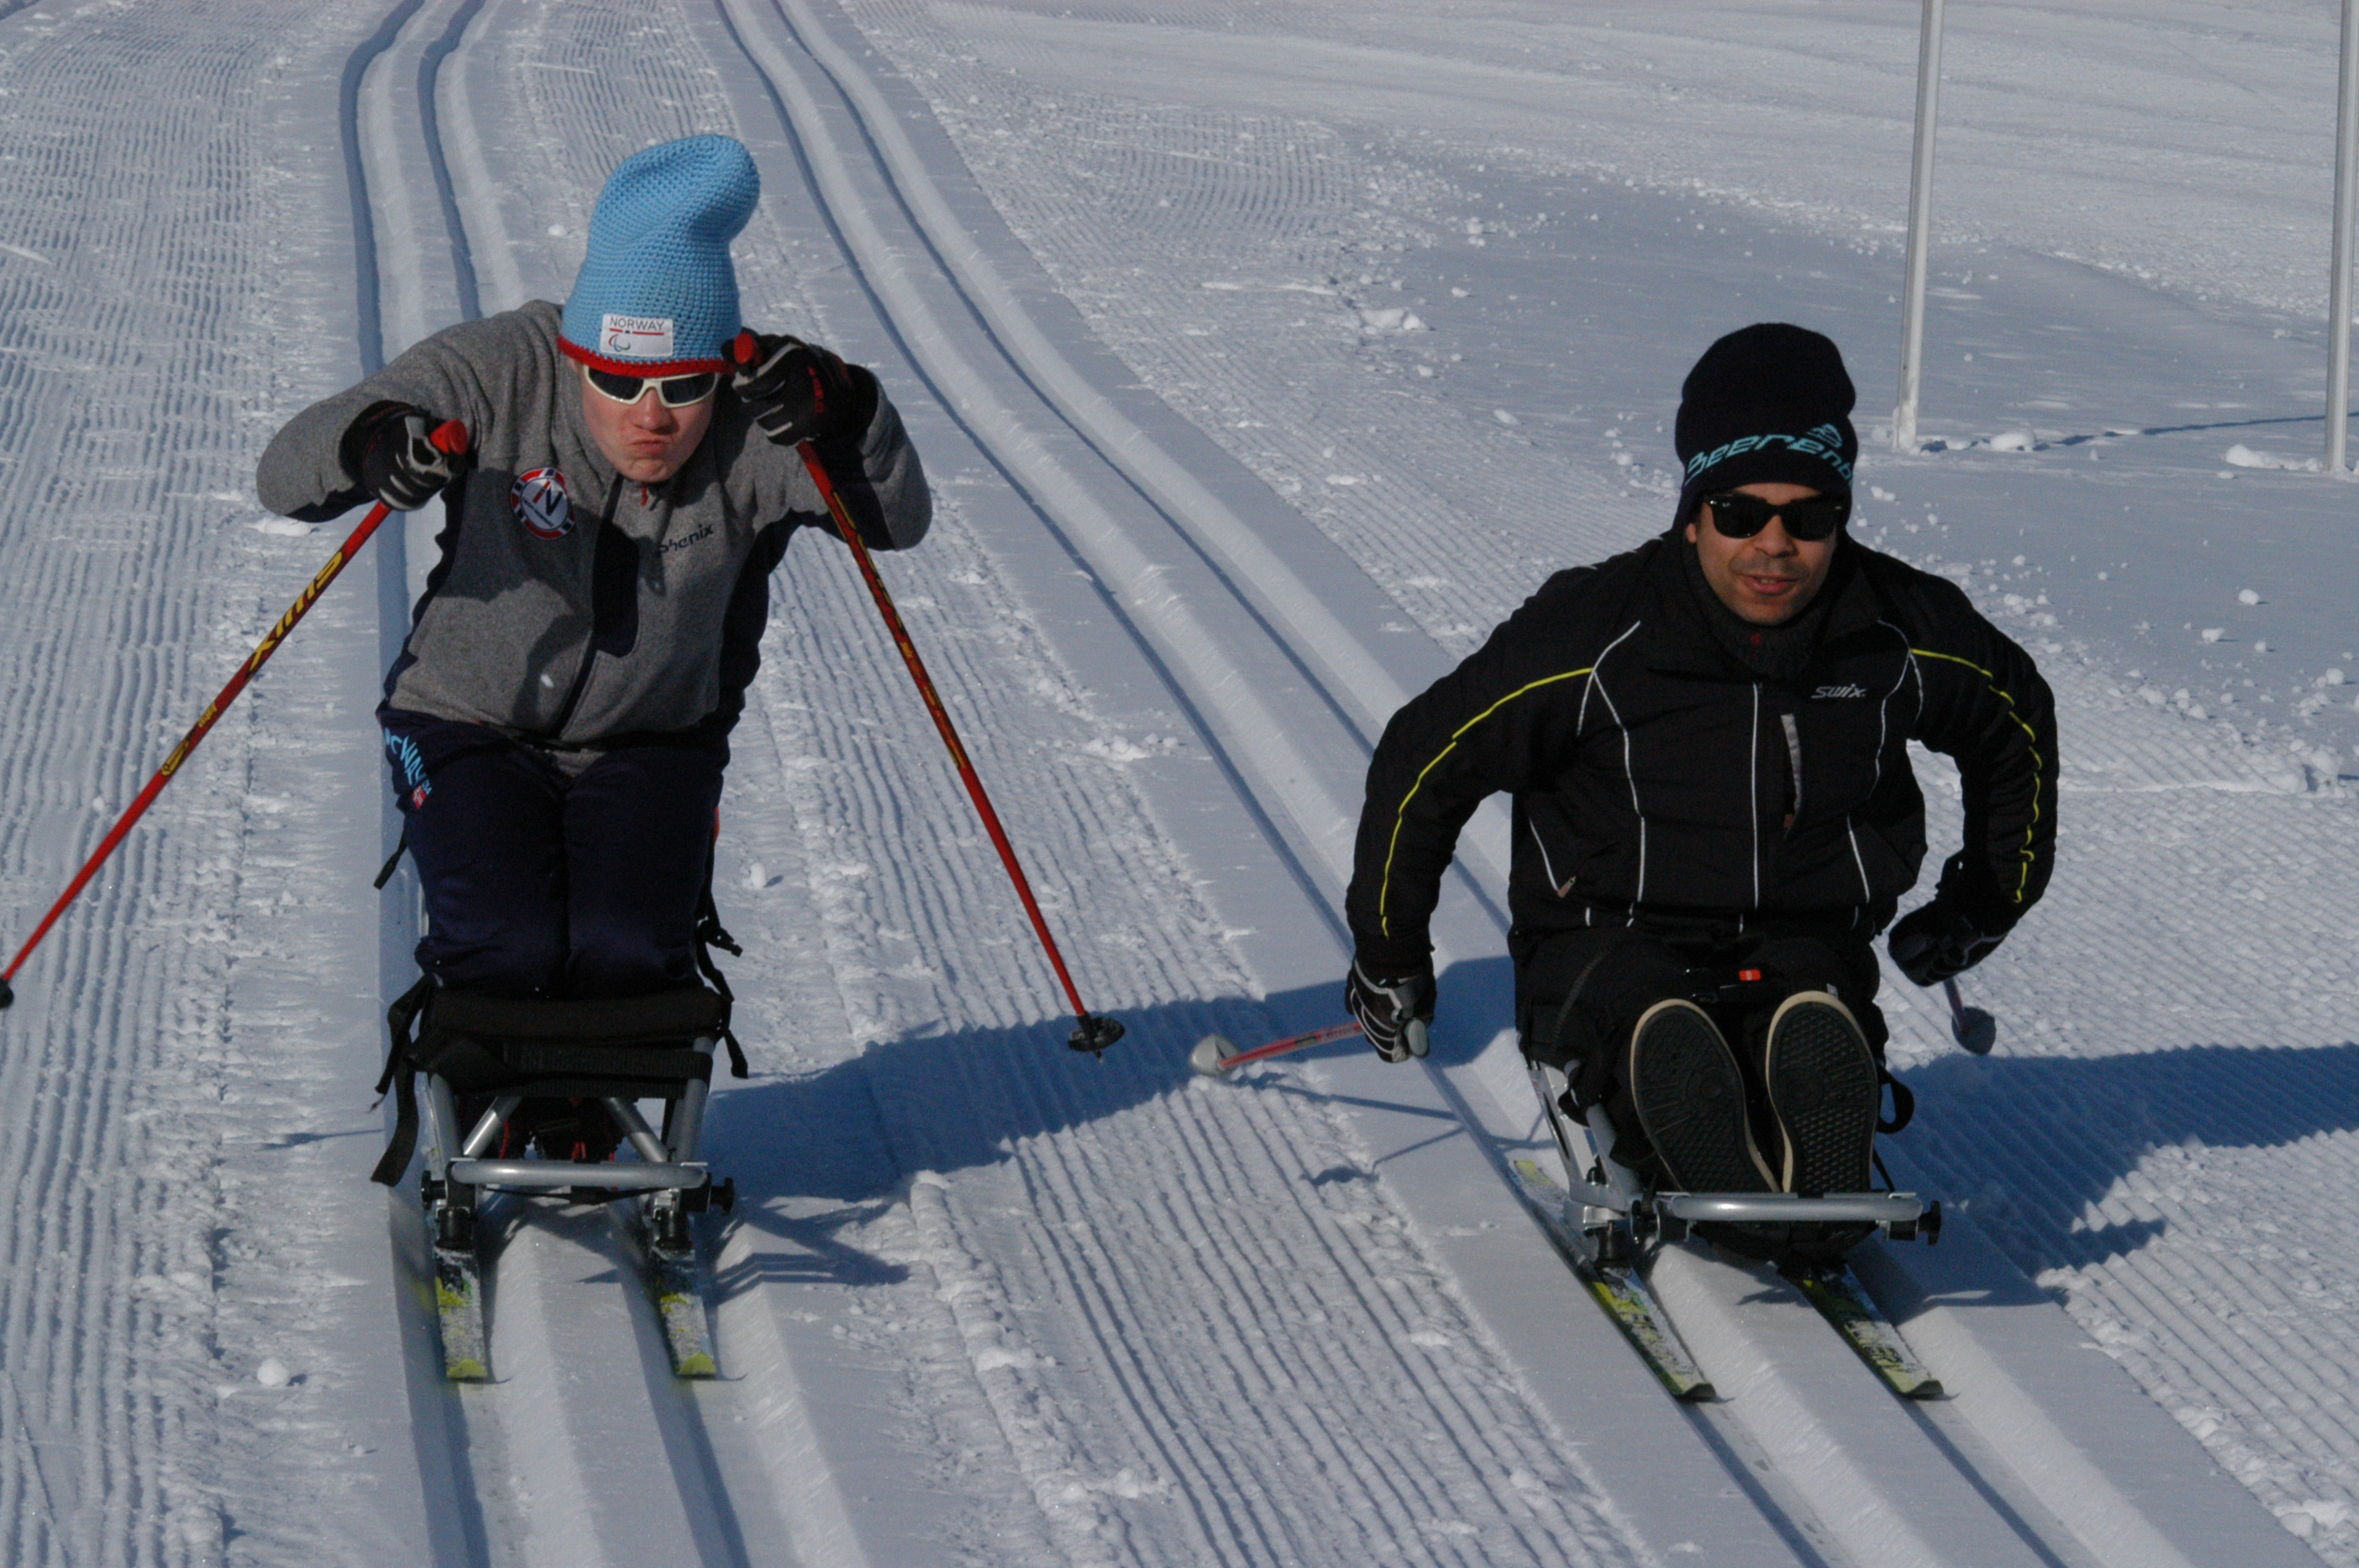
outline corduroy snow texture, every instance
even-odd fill
[[[649,147],[627,159],[612,173],[594,209],[583,263],[563,312],[560,348],[568,357],[599,369],[637,376],[668,376],[726,370],[725,347],[742,327],[738,292],[728,245],[747,223],[759,195],[759,177],[746,148],[729,136],[699,135]]]
[[[1778,481],[1805,484],[1826,493],[1849,493],[1857,453],[1857,438],[1850,418],[1856,395],[1835,343],[1821,333],[1789,324],[1760,322],[1720,338],[1701,357],[1685,381],[1675,428],[1676,449],[1684,470],[1678,518],[1690,518],[1699,497],[1756,482]]]

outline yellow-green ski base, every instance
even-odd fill
[[[453,1382],[485,1382],[490,1380],[480,1267],[473,1252],[438,1249],[436,1254],[435,1301],[445,1379]]]
[[[1843,1337],[1862,1361],[1897,1395],[1909,1400],[1935,1400],[1946,1396],[1942,1385],[1918,1359],[1894,1326],[1875,1306],[1846,1263],[1789,1268],[1780,1271]]]
[[[1671,1396],[1686,1403],[1714,1400],[1716,1393],[1678,1336],[1642,1277],[1631,1267],[1597,1264],[1590,1242],[1567,1213],[1568,1195],[1538,1164],[1527,1158],[1511,1162],[1520,1192],[1589,1292]]]
[[[709,1316],[694,1259],[650,1249],[647,1275],[663,1330],[674,1376],[685,1379],[717,1379],[719,1370],[709,1330]]]

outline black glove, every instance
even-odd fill
[[[1962,851],[1946,861],[1933,900],[1899,920],[1890,930],[1886,947],[1896,965],[1916,984],[1930,988],[1978,964],[2000,945],[2014,922],[1996,891],[1987,886],[1988,873]]]
[[[1939,897],[1897,922],[1886,941],[1890,956],[1907,977],[1919,986],[1931,987],[1976,965],[2000,944],[2004,935],[1984,933],[1966,915]]]
[[[1381,979],[1372,976],[1355,960],[1346,980],[1345,1005],[1379,1056],[1390,1064],[1427,1055],[1430,1047],[1429,1028],[1435,1012],[1436,985],[1430,966],[1405,975]]]
[[[822,446],[861,437],[875,415],[877,393],[874,375],[864,368],[850,365],[831,351],[786,335],[759,335],[742,330],[729,347],[736,370],[730,384],[770,440],[790,446],[808,439]]]
[[[404,404],[386,402],[373,406],[355,420],[343,438],[342,455],[346,470],[358,476],[363,489],[396,511],[416,511],[461,478],[468,469],[468,445],[463,427]]]

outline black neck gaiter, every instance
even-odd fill
[[[1744,667],[1763,680],[1784,686],[1797,680],[1816,651],[1843,570],[1843,551],[1838,544],[1835,562],[1812,600],[1799,614],[1777,625],[1757,625],[1744,619],[1723,603],[1704,575],[1696,544],[1686,539],[1682,529],[1679,537],[1684,573],[1702,607],[1705,620],[1716,642]]]

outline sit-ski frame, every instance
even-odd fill
[[[1924,1202],[1914,1193],[1874,1192],[1809,1196],[1787,1194],[1653,1192],[1610,1155],[1615,1134],[1603,1105],[1587,1107],[1582,1130],[1593,1153],[1584,1159],[1575,1146],[1566,1076],[1555,1067],[1533,1064],[1528,1068],[1568,1173],[1569,1204],[1580,1206],[1580,1227],[1596,1246],[1599,1262],[1632,1261],[1654,1242],[1683,1240],[1693,1223],[1819,1223],[1875,1225],[1894,1241],[1936,1240],[1940,1227],[1940,1205]]]
[[[476,1240],[478,1196],[485,1189],[528,1193],[589,1192],[611,1195],[637,1195],[645,1232],[647,1273],[676,1376],[704,1379],[718,1375],[688,1217],[694,1213],[734,1207],[734,1181],[714,1185],[709,1165],[700,1158],[701,1122],[711,1090],[706,1076],[691,1076],[668,1106],[660,1134],[628,1098],[597,1097],[640,1158],[635,1162],[484,1158],[525,1095],[501,1094],[461,1138],[454,1096],[440,1075],[423,1074],[429,1125],[421,1192],[436,1256],[436,1304],[440,1324],[446,1376],[455,1381],[483,1381],[490,1377]],[[717,1049],[717,1038],[701,1035],[690,1047],[709,1060]]]
[[[632,1099],[603,1096],[597,1101],[614,1117],[641,1162],[603,1162],[592,1164],[550,1159],[484,1159],[524,1097],[518,1093],[499,1096],[462,1139],[454,1136],[459,1120],[449,1084],[437,1075],[426,1074],[426,1098],[433,1126],[427,1152],[429,1190],[446,1206],[461,1205],[464,1190],[484,1187],[538,1193],[585,1189],[645,1194],[649,1226],[660,1241],[675,1232],[685,1241],[684,1216],[713,1205],[727,1210],[734,1195],[731,1184],[714,1190],[709,1165],[699,1159],[701,1122],[711,1087],[702,1077],[690,1078],[678,1100],[669,1104],[663,1134],[651,1127]],[[699,1037],[690,1047],[710,1059],[718,1044],[712,1037]],[[467,1238],[437,1238],[444,1245],[465,1244]]]

